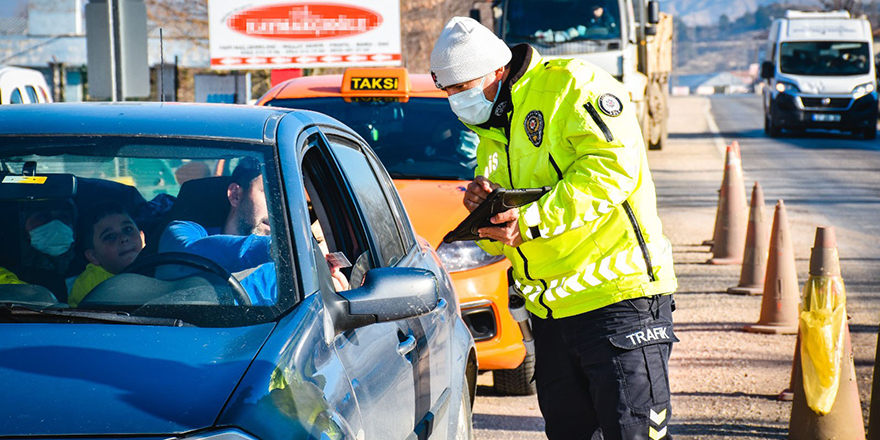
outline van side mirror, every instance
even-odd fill
[[[647,8],[647,22],[650,24],[655,24],[659,23],[660,17],[659,4],[656,0],[648,1]]]
[[[476,8],[471,8],[469,14],[470,18],[471,18],[478,22],[481,22],[481,14],[480,10]]]
[[[761,78],[766,79],[771,79],[774,75],[774,71],[775,69],[773,63],[769,61],[764,61],[761,66],[761,70],[760,74]]]

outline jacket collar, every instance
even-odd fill
[[[511,89],[525,74],[528,70],[531,64],[532,58],[536,53],[532,47],[524,42],[515,46],[511,49],[512,57],[507,67],[510,73],[502,84],[501,89],[495,102],[489,120],[478,126],[482,128],[508,128],[509,124],[508,113],[513,111],[513,105]]]

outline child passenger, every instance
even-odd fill
[[[89,263],[85,269],[74,282],[68,302],[71,307],[76,307],[95,286],[121,272],[134,261],[144,247],[144,235],[121,205],[115,202],[104,202],[91,207],[82,218],[82,237],[85,248],[84,254]]]

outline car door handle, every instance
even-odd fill
[[[411,352],[416,346],[416,339],[413,335],[409,335],[406,339],[399,343],[397,350],[400,355],[405,356]]]

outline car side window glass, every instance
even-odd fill
[[[38,103],[39,101],[36,90],[35,90],[33,86],[26,86],[25,89],[28,96],[30,100],[30,103]]]
[[[10,99],[10,104],[21,104],[23,103],[23,99],[21,93],[19,89],[15,89],[12,93]]]
[[[376,247],[379,252],[378,256],[383,266],[391,266],[395,264],[405,255],[405,251],[394,213],[386,197],[379,180],[365,155],[357,143],[334,135],[329,139],[334,153],[337,158],[357,197],[360,206],[364,213]]]
[[[365,272],[373,268],[369,240],[354,203],[353,196],[346,187],[344,180],[335,166],[329,149],[320,134],[314,134],[307,139],[308,148],[303,157],[303,178],[308,202],[309,220],[313,237],[326,262],[316,261],[316,264],[327,264],[333,280],[322,280],[331,283],[337,291],[360,287]],[[337,262],[341,259],[331,254],[341,254],[344,258],[341,266]],[[323,271],[319,267],[319,274]]]

